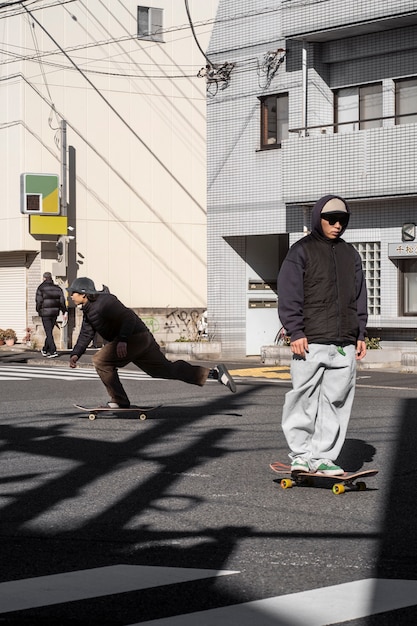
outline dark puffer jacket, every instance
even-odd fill
[[[82,306],[83,316],[83,320],[79,336],[71,354],[80,357],[85,351],[96,333],[100,334],[107,342],[116,341],[127,341],[130,336],[142,332],[149,332],[147,327],[141,319],[130,309],[121,303],[114,294],[102,293],[97,296],[96,300],[88,301]]]
[[[312,211],[312,232],[294,244],[289,251],[282,265],[278,278],[278,306],[280,319],[292,341],[305,337],[313,343],[355,344],[357,340],[364,340],[366,334],[367,312],[367,299],[366,286],[360,256],[354,247],[340,238],[330,240],[324,236],[321,226],[321,211],[326,202],[338,196],[326,196],[317,202]],[[345,202],[347,212],[350,213],[348,206]]]
[[[66,313],[67,309],[64,294],[61,288],[50,280],[46,280],[41,283],[37,289],[35,299],[37,313],[42,317],[57,318],[60,312]]]

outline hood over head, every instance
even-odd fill
[[[347,213],[350,218],[350,209],[346,201],[339,196],[333,195],[326,195],[319,199],[313,207],[312,212],[311,219],[312,231],[323,237],[324,236],[321,225],[321,214],[324,213],[328,214]],[[341,229],[340,236],[344,233],[347,227],[347,224]]]

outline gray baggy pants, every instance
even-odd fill
[[[339,455],[345,439],[355,391],[356,371],[355,346],[350,345],[343,348],[345,355],[340,354],[335,345],[309,344],[309,351],[304,360],[294,355],[291,362],[291,372],[293,389],[286,394],[282,417],[282,428],[290,450],[290,459],[300,456],[310,460],[327,459],[335,461]]]

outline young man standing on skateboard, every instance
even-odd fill
[[[292,472],[318,472],[328,475],[341,475],[344,471],[336,462],[344,442],[354,397],[356,377],[356,361],[366,356],[367,293],[361,258],[353,246],[340,239],[349,222],[350,210],[346,202],[338,196],[328,195],[318,200],[312,210],[312,231],[291,247],[282,265],[278,278],[278,311],[280,320],[290,338],[292,355],[291,365],[292,389],[286,394],[282,417],[282,428],[289,447]]]
[[[89,277],[75,278],[68,290],[72,300],[83,312],[83,320],[79,336],[70,356],[70,367],[74,368],[97,332],[108,342],[93,356],[93,363],[111,399],[106,406],[113,409],[130,407],[130,401],[120,381],[117,370],[131,362],[148,374],[153,377],[178,380],[188,383],[203,386],[208,378],[214,378],[227,387],[234,393],[236,389],[235,384],[225,365],[219,364],[214,370],[181,361],[170,362],[161,351],[159,346],[145,324],[132,310],[125,306],[112,294],[96,290],[94,283]]]

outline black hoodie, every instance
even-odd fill
[[[281,267],[278,278],[278,311],[280,320],[292,341],[306,336],[310,343],[321,343],[341,345],[356,344],[356,340],[364,340],[366,334],[367,312],[367,297],[365,280],[360,256],[353,246],[339,237],[335,239],[329,239],[324,236],[321,226],[321,212],[326,203],[333,198],[338,198],[343,202],[349,215],[350,210],[346,202],[338,196],[328,195],[320,199],[314,206],[312,212],[312,232],[294,244],[290,249]],[[347,229],[345,225],[340,235]]]

